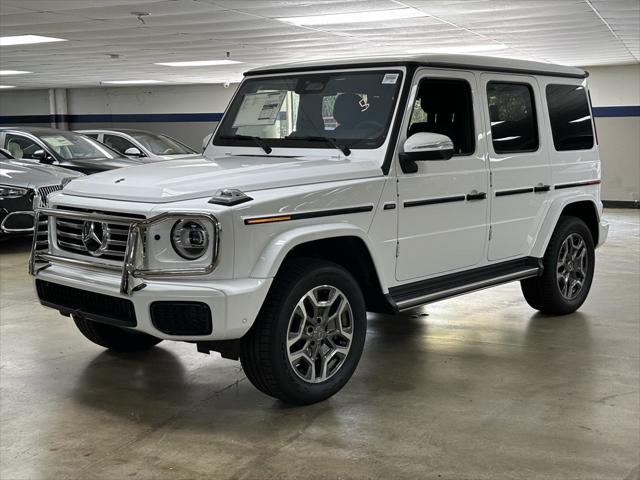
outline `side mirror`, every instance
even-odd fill
[[[417,173],[417,168],[416,161],[440,161],[450,159],[454,153],[454,146],[452,140],[445,135],[429,132],[419,132],[410,136],[405,142],[403,146],[403,151],[399,156],[403,172],[408,173]]]
[[[33,158],[39,161],[40,163],[51,164],[53,163],[53,159],[45,150],[41,149],[38,149],[40,150],[36,150],[33,154]]]
[[[138,149],[139,148],[134,147],[128,147],[124,152],[125,155],[135,157],[141,157],[145,155]]]

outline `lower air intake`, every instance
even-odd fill
[[[168,335],[185,336],[210,335],[212,331],[212,321],[210,308],[206,303],[198,302],[172,302],[160,301],[151,303],[150,311],[152,323],[155,328]]]

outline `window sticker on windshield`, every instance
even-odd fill
[[[397,81],[399,77],[399,73],[388,73],[384,75],[382,82],[382,84],[395,84]]]
[[[71,146],[75,144],[62,136],[43,136],[42,139],[44,141],[52,147],[53,147]]]
[[[239,109],[232,127],[268,125],[273,125],[276,121],[282,104],[287,92],[282,91],[270,92],[246,94]]]

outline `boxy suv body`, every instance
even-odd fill
[[[367,311],[391,313],[510,281],[520,281],[526,302],[547,314],[567,314],[579,308],[588,294],[594,270],[594,250],[608,236],[599,195],[600,164],[584,71],[573,68],[505,59],[440,55],[426,57],[361,59],[350,61],[299,64],[249,71],[201,158],[166,162],[108,172],[73,181],[50,199],[50,208],[40,210],[30,267],[41,303],[72,316],[80,331],[93,342],[115,350],[145,350],[164,339],[194,342],[201,352],[219,351],[224,357],[239,359],[250,381],[265,393],[298,405],[319,401],[337,392],[353,374],[364,346]]]

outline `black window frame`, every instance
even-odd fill
[[[548,83],[545,87],[545,97],[549,122],[549,126],[552,138],[554,150],[558,152],[591,151],[597,144],[597,135],[595,129],[595,123],[594,121],[590,103],[590,94],[584,85],[579,85],[563,83]],[[563,87],[575,90],[579,88],[583,88],[586,111],[589,117],[589,124],[591,127],[591,136],[592,142],[590,147],[586,148],[558,148],[557,140],[555,132],[551,107],[549,100],[549,88]]]
[[[489,123],[489,127],[491,134],[491,147],[495,155],[507,155],[523,153],[534,153],[539,151],[541,146],[540,137],[540,131],[537,114],[536,98],[534,88],[531,83],[520,81],[521,82],[515,81],[492,80],[486,83],[485,95],[487,99],[487,112]],[[491,118],[488,100],[489,87],[493,84],[508,85],[523,86],[527,88],[529,92],[531,100],[532,112],[534,123],[536,139],[536,147],[531,149],[521,150],[510,150],[496,151],[493,136],[493,130],[491,126]]]
[[[416,94],[410,105],[411,109],[405,134],[407,139],[409,138],[408,133],[411,126],[411,118],[413,115],[413,109],[418,98],[422,82],[430,80],[449,81],[460,83],[465,83],[469,89],[469,97],[471,109],[471,133],[473,148],[472,152],[466,153],[454,154],[453,157],[465,157],[474,156],[478,150],[478,146],[475,121],[475,107],[473,87],[467,79],[458,77],[447,77],[431,76],[427,74],[418,79],[416,87]]]

